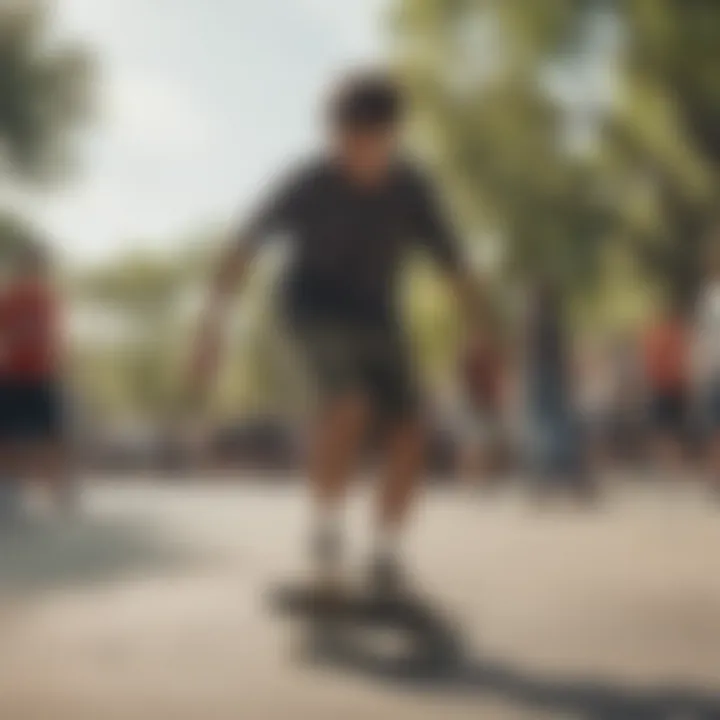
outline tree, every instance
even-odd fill
[[[681,300],[690,301],[695,295],[701,270],[703,245],[718,223],[717,205],[720,180],[720,87],[717,80],[720,69],[720,5],[698,1],[661,0],[657,1],[633,0],[614,7],[625,30],[621,69],[621,95],[608,132],[608,150],[621,171],[617,173],[619,194],[629,201],[640,196],[643,201],[623,204],[634,220],[638,219],[637,204],[645,205],[640,223],[632,226],[629,234],[645,263],[670,292]]]
[[[78,362],[86,384],[94,397],[112,412],[120,410],[156,421],[167,421],[175,414],[182,399],[183,369],[194,334],[204,288],[216,253],[207,249],[216,245],[214,238],[207,236],[195,244],[179,240],[182,250],[172,254],[141,251],[115,258],[103,265],[76,274],[71,283],[75,304],[92,322],[78,345]],[[227,329],[228,351],[214,410],[222,415],[282,408],[289,400],[281,381],[273,311],[271,306],[274,269],[261,262],[260,270],[244,290]]]
[[[472,236],[499,235],[510,264],[526,273],[544,263],[582,292],[602,277],[606,253],[624,253],[658,289],[688,300],[694,295],[701,265],[702,240],[717,224],[718,169],[720,158],[720,5],[702,0],[549,0],[532,4],[521,0],[398,0],[393,17],[400,69],[418,105],[418,143],[431,148],[452,189],[452,198]],[[556,72],[586,66],[611,68],[615,92],[608,103],[599,103],[576,84],[571,102],[552,91]],[[582,153],[571,152],[575,130],[584,126],[592,140]],[[611,26],[617,41],[597,51],[599,36]]]
[[[28,225],[15,216],[8,213],[0,213],[0,267],[7,266],[15,254],[23,248],[38,242],[38,237],[35,231]]]
[[[398,64],[419,110],[415,133],[420,144],[432,150],[433,160],[447,177],[454,208],[477,243],[488,242],[487,238],[501,238],[507,270],[523,279],[539,271],[555,275],[574,290],[587,289],[598,276],[601,242],[609,233],[611,216],[593,156],[576,154],[562,139],[567,136],[568,112],[544,79],[557,57],[569,54],[566,50],[578,22],[572,4],[563,0],[535,3],[507,0],[500,2],[461,1],[454,2],[408,0],[398,3],[394,26],[400,46]]]
[[[2,0],[0,4],[0,144],[3,173],[34,181],[55,177],[66,168],[73,137],[79,123],[88,116],[91,63],[89,55],[83,48],[51,42],[48,31],[48,13],[46,4],[35,0],[16,1]]]
[[[15,1],[0,0],[0,186],[11,181],[21,180],[38,182],[57,177],[58,173],[67,168],[74,132],[87,115],[90,85],[90,57],[80,47],[51,44],[48,34],[48,14],[46,5],[36,0]],[[6,266],[12,254],[25,245],[42,243],[42,238],[21,218],[6,212],[0,218],[0,262]]]
[[[70,283],[75,306],[92,320],[91,326],[79,346],[80,363],[87,383],[96,383],[92,395],[105,399],[117,410],[118,399],[125,410],[156,418],[165,417],[174,410],[177,399],[177,369],[183,355],[189,317],[188,298],[205,266],[191,247],[184,252],[172,255],[136,252],[112,260],[103,265],[77,273]],[[103,337],[102,328],[112,327],[109,340]]]

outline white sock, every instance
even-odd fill
[[[341,540],[341,515],[337,507],[319,506],[316,511],[312,521],[311,535],[312,543],[312,552],[316,559],[324,563],[333,563],[337,561],[340,551],[339,544]]]
[[[399,528],[395,526],[387,526],[378,529],[375,547],[375,557],[381,559],[396,559],[400,553],[401,549],[401,532]]]
[[[316,508],[313,520],[313,529],[316,534],[328,536],[339,533],[340,525],[340,513],[337,507],[322,505]]]

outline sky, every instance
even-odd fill
[[[167,251],[207,228],[232,221],[260,197],[267,182],[293,160],[309,152],[320,143],[318,113],[327,87],[345,68],[381,59],[385,53],[384,14],[390,0],[54,0],[53,32],[57,39],[84,43],[95,54],[97,67],[96,114],[83,139],[77,171],[65,184],[34,195],[18,194],[18,202],[71,263],[92,263],[141,247]],[[606,48],[601,22],[593,24],[598,41],[585,44],[591,53],[568,71],[555,72],[551,83],[571,109],[568,136],[583,140],[597,100],[607,95]]]
[[[36,221],[71,262],[94,262],[136,247],[170,248],[189,234],[242,213],[262,191],[262,186],[292,158],[299,157],[318,144],[318,111],[324,89],[341,69],[382,57],[383,0],[119,0],[56,0],[53,27],[58,37],[87,43],[97,57],[98,70],[96,119],[82,141],[80,168],[64,186],[24,199]]]

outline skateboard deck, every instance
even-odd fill
[[[321,597],[310,588],[300,585],[280,585],[270,589],[270,608],[280,615],[306,623],[310,634],[313,655],[355,667],[383,667],[381,674],[390,675],[403,666],[452,666],[462,655],[461,633],[425,598],[415,596],[403,597],[380,597],[361,591],[357,591],[334,597]],[[356,641],[371,629],[400,634],[410,641],[411,651],[407,659],[381,665],[372,651]]]
[[[394,629],[429,638],[450,638],[456,635],[455,628],[428,598],[414,595],[394,597],[383,597],[357,590],[332,597],[319,595],[309,587],[301,585],[280,585],[271,589],[270,604],[273,611],[284,616],[314,624],[331,623],[337,625],[370,627]]]

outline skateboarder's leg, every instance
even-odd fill
[[[312,318],[294,326],[299,348],[307,364],[311,381],[317,393],[317,412],[309,452],[309,470],[313,509],[311,532],[312,559],[320,584],[336,585],[342,553],[342,512],[348,484],[356,464],[367,426],[370,409],[369,398],[363,386],[360,368],[362,348],[353,329],[342,325],[331,325]]]
[[[379,490],[376,525],[376,541],[372,569],[372,578],[377,590],[390,592],[400,589],[400,547],[407,520],[415,500],[425,461],[425,429],[419,410],[418,393],[409,358],[397,337],[389,337],[385,343],[386,353],[383,360],[370,376],[369,381],[377,409],[385,427],[384,445],[386,463]]]
[[[380,490],[376,534],[376,545],[373,572],[375,583],[380,591],[393,591],[401,580],[398,576],[399,570],[402,535],[407,524],[408,516],[414,504],[424,466],[425,442],[425,435],[423,427],[417,419],[409,418],[399,423],[390,431],[387,446],[387,463]]]
[[[310,480],[314,506],[313,549],[316,560],[324,566],[336,566],[340,559],[340,532],[341,514],[349,480],[354,468],[366,426],[368,407],[366,399],[358,393],[351,393],[326,401],[320,411],[313,439],[310,460]]]

